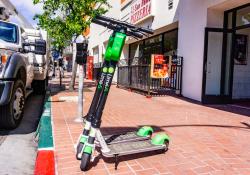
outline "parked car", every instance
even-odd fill
[[[25,101],[28,89],[31,89],[34,76],[34,66],[30,63],[31,53],[43,55],[46,53],[46,42],[43,40],[35,40],[35,42],[27,42],[27,37],[24,30],[18,25],[13,23],[2,21],[0,19],[0,128],[4,128],[9,129],[16,128],[20,122],[23,116]]]

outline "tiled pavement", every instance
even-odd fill
[[[108,133],[117,132],[145,125],[150,125],[154,127],[157,132],[166,132],[171,138],[169,149],[165,154],[143,154],[124,157],[120,163],[117,170],[114,169],[114,163],[110,160],[103,160],[103,156],[97,160],[88,172],[82,173],[79,168],[80,162],[75,159],[75,151],[74,147],[82,129],[82,124],[75,122],[77,114],[77,104],[76,100],[77,92],[64,91],[58,92],[57,83],[55,80],[51,82],[51,88],[53,93],[52,100],[52,113],[54,126],[55,148],[56,161],[57,171],[59,175],[83,174],[92,175],[114,174],[125,175],[151,175],[155,174],[174,175],[194,175],[198,174],[203,175],[225,175],[229,174],[238,175],[250,175],[250,127],[240,123],[250,121],[250,110],[233,106],[224,105],[220,106],[203,106],[184,99],[180,99],[168,96],[164,97],[156,97],[148,99],[141,95],[114,87],[113,85],[103,114],[102,127],[103,133]],[[85,83],[85,95],[84,114],[88,110],[94,91],[93,83],[89,81]],[[70,80],[66,78],[64,82],[66,86]]]

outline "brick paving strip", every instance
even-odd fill
[[[47,95],[47,97],[45,101],[44,110],[42,115],[37,129],[38,141],[38,149],[35,167],[34,171],[34,175],[54,175],[55,173],[55,165],[54,150],[53,135],[52,130],[51,111],[51,104],[49,95]]]
[[[237,175],[250,175],[250,128],[242,124],[241,121],[250,121],[250,110],[238,108],[231,111],[231,106],[227,105],[218,105],[204,106],[185,99],[168,96],[164,97],[156,97],[148,99],[141,95],[117,88],[113,85],[104,110],[101,131],[105,134],[117,133],[127,130],[135,129],[141,126],[150,125],[154,128],[156,133],[161,132],[167,133],[171,138],[169,150],[164,154],[141,154],[123,157],[122,158],[117,170],[114,169],[114,161],[109,159],[105,159],[101,156],[98,157],[88,172],[80,172],[80,161],[75,160],[75,145],[79,136],[82,131],[82,124],[74,122],[77,115],[77,101],[58,100],[62,97],[73,97],[77,96],[77,92],[62,91],[52,91],[52,107],[53,127],[55,146],[55,158],[57,166],[56,170],[59,175],[76,175],[80,174],[93,175],[109,175],[113,174],[122,175],[151,175],[156,174],[167,175],[224,175],[228,174]],[[85,115],[91,103],[95,88],[93,82],[87,81],[84,86],[90,89],[84,92],[85,99],[84,106]],[[55,79],[51,84],[52,89],[58,87],[58,83]],[[70,79],[66,78],[64,84],[67,90]]]

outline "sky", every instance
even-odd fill
[[[34,15],[38,13],[42,13],[42,4],[34,5],[33,4],[33,0],[10,0],[12,3],[21,14],[35,27],[37,26],[37,21],[34,21],[33,19]]]

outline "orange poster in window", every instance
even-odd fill
[[[94,59],[93,56],[88,56],[87,61],[87,69],[86,73],[87,75],[86,74],[87,79],[92,80],[93,80],[93,67],[94,69],[93,60]]]
[[[169,73],[168,72],[169,68],[167,63],[165,59],[164,60],[164,55],[154,54],[152,54],[151,59],[151,78],[165,78],[169,77]]]

